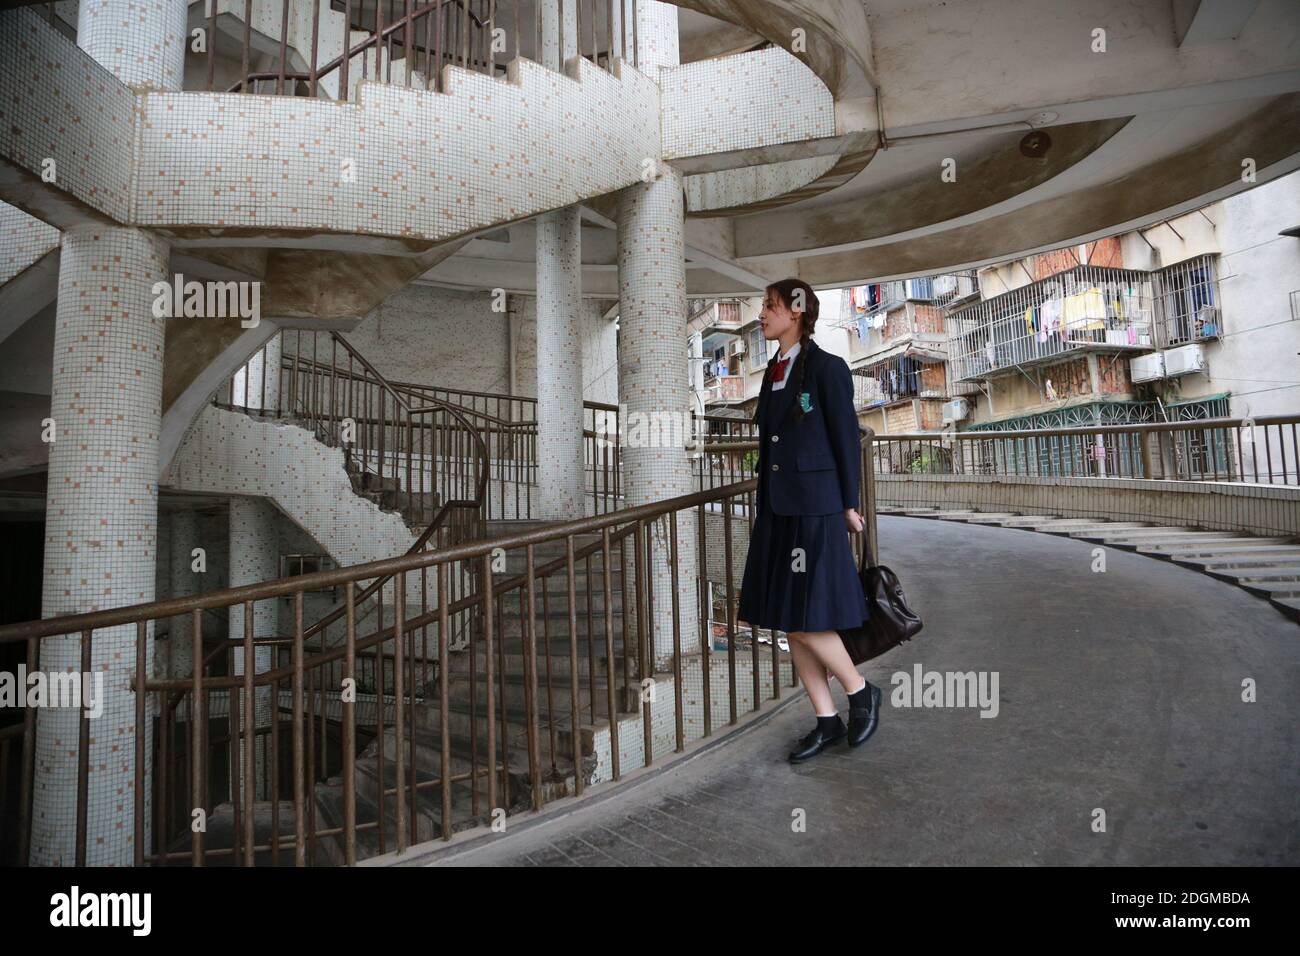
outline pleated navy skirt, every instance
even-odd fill
[[[790,632],[829,631],[857,627],[869,614],[842,512],[825,515],[776,515],[760,503],[751,537],[738,605],[738,618],[752,626]],[[801,564],[794,549],[804,549]]]

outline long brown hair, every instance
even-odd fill
[[[797,301],[802,300],[799,319],[800,325],[800,349],[791,378],[795,381],[796,394],[802,392],[805,379],[808,355],[811,350],[811,340],[819,314],[820,303],[816,293],[809,284],[800,279],[791,277],[768,285],[764,293],[774,293],[789,310],[795,311]],[[796,403],[794,413],[800,421],[806,416],[801,403]]]

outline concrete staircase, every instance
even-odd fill
[[[538,747],[542,760],[542,801],[546,802],[575,793],[577,771],[589,782],[595,769],[593,735],[609,720],[608,689],[612,670],[619,714],[637,713],[636,660],[628,662],[631,688],[624,694],[622,677],[624,665],[622,567],[616,548],[611,559],[611,605],[614,662],[611,669],[605,637],[604,573],[598,554],[591,559],[589,599],[587,561],[575,561],[575,586],[578,722],[574,727],[571,712],[574,673],[570,656],[568,584],[564,570],[535,582]],[[480,639],[473,648],[449,653],[447,717],[451,752],[450,773],[459,778],[451,786],[452,831],[463,829],[487,818],[487,687],[485,650]],[[511,813],[531,807],[532,794],[529,774],[524,639],[527,607],[520,609],[519,590],[504,596],[494,631],[494,699],[497,741],[496,772],[505,776],[498,776],[498,801]],[[431,667],[429,680],[413,709],[414,745],[407,726],[403,742],[407,785],[414,755],[419,797],[407,809],[415,824],[414,842],[438,838],[442,833],[443,806],[440,787],[442,712],[439,679]],[[392,727],[388,728],[356,757],[357,826],[374,824],[357,833],[357,859],[396,849],[396,830],[395,763],[397,739]],[[317,827],[343,827],[344,810],[342,780],[337,775],[315,786]],[[319,863],[342,864],[345,856],[341,836],[318,840]],[[493,575],[498,583],[525,572],[525,550],[508,551],[504,569]],[[546,525],[539,521],[489,521],[489,538]],[[565,556],[564,541],[534,546],[534,567]],[[600,540],[598,534],[575,535],[575,551]],[[575,732],[580,743],[582,767],[575,768],[573,757]],[[477,770],[477,806],[469,778],[472,769]],[[379,821],[381,801],[384,808],[382,848]]]
[[[1300,622],[1300,539],[1260,536],[1242,532],[1159,525],[1149,522],[1124,522],[1044,514],[1032,515],[982,512],[966,509],[905,508],[880,506],[877,513],[1000,526],[1066,536],[1167,560],[1239,586],[1253,595],[1266,599],[1290,619]]]

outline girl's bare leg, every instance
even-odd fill
[[[809,635],[799,632],[788,633],[794,666],[801,682],[806,689],[817,716],[829,716],[837,714],[837,709],[833,701],[829,686],[826,668],[813,651],[804,641]]]
[[[865,688],[866,681],[857,671],[839,635],[833,631],[827,632],[805,632],[801,634],[801,646],[814,656],[824,672],[828,670],[835,675],[847,695]]]

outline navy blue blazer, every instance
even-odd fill
[[[783,389],[772,391],[769,372],[776,356],[769,363],[757,404],[755,419],[759,429],[758,492],[760,505],[766,500],[773,513],[783,515],[827,515],[858,507],[861,468],[859,428],[850,369],[843,359],[825,351],[808,338],[786,373],[788,379]],[[802,389],[798,388],[800,362],[807,362]],[[806,411],[801,421],[794,412],[801,399]]]

